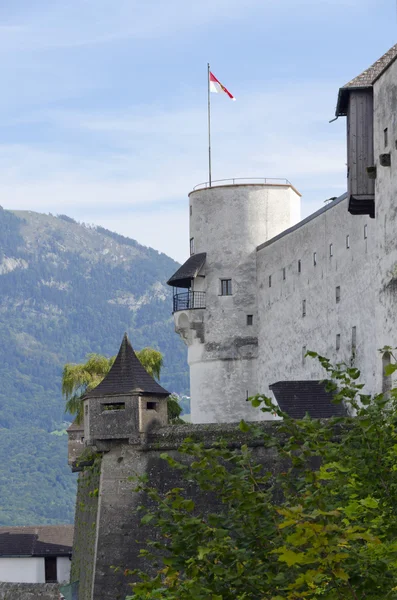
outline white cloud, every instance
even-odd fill
[[[102,224],[165,252],[180,260],[186,256],[187,216],[187,195],[194,185],[207,179],[206,110],[193,105],[191,109],[165,111],[141,106],[126,114],[54,111],[37,115],[37,119],[50,122],[58,131],[65,130],[79,136],[75,142],[65,146],[62,152],[43,145],[0,145],[0,203],[6,207],[68,214],[81,220]],[[331,102],[327,97],[331,90],[308,85],[286,87],[241,98],[240,103],[219,104],[214,112],[213,159],[213,179],[233,177],[287,177],[304,195],[303,215],[320,207],[324,199],[343,192],[345,179],[345,146],[343,125],[329,125],[327,121]],[[96,142],[106,150],[90,153]],[[316,113],[308,110],[309,102],[318,107]]]
[[[84,46],[111,42],[122,39],[146,39],[166,37],[177,35],[183,36],[204,26],[218,27],[220,21],[253,20],[263,17],[268,24],[274,19],[290,17],[295,13],[306,11],[309,19],[316,13],[334,12],[337,6],[343,6],[344,10],[353,9],[362,9],[370,0],[333,0],[332,4],[325,0],[305,0],[297,4],[295,0],[204,0],[187,2],[182,0],[83,0],[72,2],[65,0],[37,2],[32,3],[20,0],[14,0],[13,22],[1,27],[0,49],[39,49]]]

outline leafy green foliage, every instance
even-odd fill
[[[181,449],[182,461],[165,454],[164,459],[186,479],[186,486],[173,489],[163,496],[143,479],[138,482],[138,489],[149,497],[150,502],[141,507],[143,524],[149,522],[157,528],[159,534],[140,552],[157,568],[154,575],[134,570],[128,573],[136,578],[131,599],[205,600],[364,600],[397,599],[397,429],[397,389],[391,391],[386,399],[382,394],[371,397],[363,393],[357,369],[341,364],[333,366],[329,360],[314,353],[308,353],[321,362],[327,374],[329,388],[335,392],[335,401],[345,402],[355,417],[339,417],[325,421],[309,419],[293,420],[279,410],[270,398],[260,395],[251,398],[252,404],[264,412],[275,413],[284,420],[274,424],[274,433],[263,434],[262,428],[242,422],[240,428],[254,436],[260,436],[279,467],[275,477],[258,465],[247,445],[236,451],[221,443],[210,449],[187,439]],[[188,490],[195,484],[204,494],[214,494],[220,504],[209,513],[192,500]]]
[[[7,498],[10,508],[16,500],[19,507],[14,524],[38,524],[48,522],[45,517],[39,463],[64,465],[65,488],[51,468],[52,484],[47,490],[47,504],[57,502],[60,509],[54,522],[71,522],[74,514],[69,508],[74,502],[77,478],[67,470],[67,437],[48,434],[66,429],[61,383],[63,366],[67,363],[80,363],[92,351],[111,357],[119,347],[124,331],[128,332],[135,349],[153,347],[163,355],[162,386],[182,394],[188,392],[189,387],[185,345],[175,336],[171,314],[172,294],[164,283],[179,265],[165,255],[103,229],[85,227],[68,219],[28,212],[13,212],[0,209],[0,423],[3,439],[7,439],[8,451],[0,446],[0,459],[5,468],[11,456],[23,457],[25,450],[26,428],[34,430],[38,451],[30,457],[30,472],[14,469],[12,485],[4,478],[0,484],[0,498]],[[0,524],[13,524],[11,507],[6,519],[0,511]],[[27,478],[30,484],[29,495],[21,496],[17,489],[23,489]],[[58,444],[49,447],[47,440]],[[58,503],[60,494],[64,500]]]

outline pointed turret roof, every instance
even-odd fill
[[[109,372],[99,385],[85,394],[84,398],[111,396],[126,394],[154,395],[155,396],[168,396],[169,393],[149,375],[138,359],[126,334],[125,334],[118,354],[112,367]]]

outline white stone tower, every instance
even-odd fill
[[[234,179],[231,184],[214,182],[212,186],[193,190],[189,195],[190,227],[190,257],[168,282],[174,289],[174,314],[175,328],[188,345],[188,361],[190,369],[192,423],[231,422],[242,419],[255,420],[265,416],[246,403],[247,395],[258,393],[257,382],[257,360],[258,340],[256,247],[300,221],[300,195],[287,180],[263,180],[259,183],[236,183]]]

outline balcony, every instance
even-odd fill
[[[173,313],[180,311],[186,310],[199,309],[206,309],[205,298],[205,292],[197,292],[189,291],[183,293],[175,294],[173,298]]]

